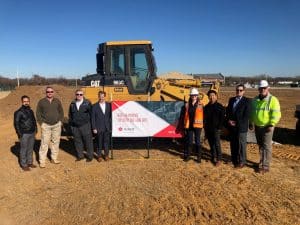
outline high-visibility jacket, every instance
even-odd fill
[[[196,128],[203,128],[203,105],[199,103],[198,103],[197,107],[196,107],[194,119],[193,123],[193,127]],[[188,102],[185,107],[186,109],[185,108],[184,124],[184,128],[188,129],[190,126],[189,113],[188,106]]]
[[[278,99],[270,94],[268,94],[268,96],[261,100],[258,96],[253,99],[252,102],[252,111],[250,119],[252,123],[257,126],[265,126],[269,125],[274,126],[278,123],[281,117],[280,105]]]

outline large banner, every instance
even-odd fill
[[[160,137],[177,138],[181,137],[181,134],[175,132],[178,121],[180,114],[181,109],[185,103],[181,102],[147,102],[125,101],[112,101],[112,137]]]

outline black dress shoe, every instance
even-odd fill
[[[190,161],[190,157],[184,157],[183,161],[186,162]]]
[[[101,156],[97,158],[97,161],[100,162],[103,160]]]
[[[83,156],[82,158],[78,158],[74,161],[77,162],[78,162],[84,159]]]
[[[86,162],[90,162],[94,159],[89,158],[88,159],[87,157]]]

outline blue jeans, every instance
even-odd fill
[[[200,139],[202,128],[190,128],[185,130],[185,140],[184,157],[186,158],[190,157],[191,151],[193,144],[193,136],[194,138],[197,154],[200,155],[201,153],[201,141]]]

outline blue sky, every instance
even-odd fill
[[[60,76],[80,78],[88,73],[95,73],[96,67],[95,57],[97,45],[102,42],[113,40],[135,40],[140,39],[152,41],[158,70],[158,74],[174,71],[185,73],[213,73],[220,72],[226,75],[251,75],[266,74],[276,76],[291,76],[300,75],[300,1],[294,0],[189,0],[182,1],[176,0],[109,0],[105,1],[97,0],[74,1],[53,0],[49,1],[33,0],[0,0],[0,75],[14,77],[18,70],[21,77],[29,77],[33,74],[55,77]]]

